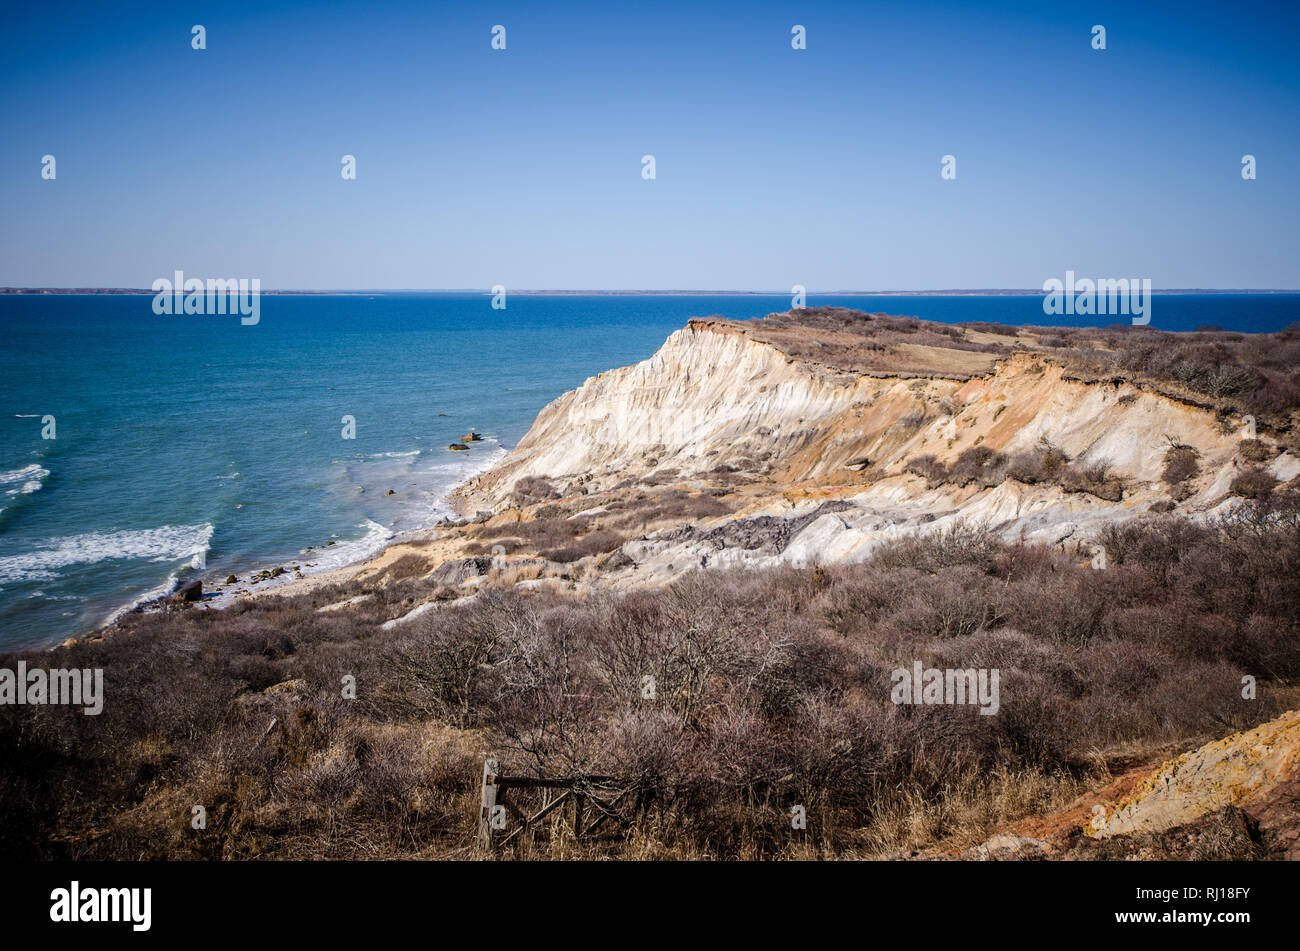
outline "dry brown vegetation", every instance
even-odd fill
[[[989,361],[1017,350],[1038,350],[1066,366],[1073,376],[1090,381],[1121,380],[1234,415],[1254,414],[1260,424],[1278,433],[1293,433],[1292,414],[1300,408],[1300,323],[1271,334],[1245,334],[1213,330],[1174,333],[1145,326],[1115,325],[1102,328],[1014,327],[978,322],[953,325],[834,307],[816,307],[744,321],[709,318],[699,322],[737,331],[771,344],[794,357],[853,372],[965,377],[986,370],[968,361],[944,357],[944,350],[989,354]]]
[[[515,504],[529,507],[516,511],[517,520],[503,520],[492,524],[456,526],[466,530],[465,554],[482,555],[495,552],[507,555],[530,554],[564,565],[585,557],[613,552],[631,537],[665,523],[714,517],[729,514],[733,507],[713,494],[694,492],[678,487],[643,489],[640,482],[602,495],[597,501],[579,496],[560,498],[546,479],[530,477],[519,481],[527,484],[522,492],[516,485]],[[543,500],[540,504],[530,505],[527,500]]]
[[[1253,414],[1282,432],[1290,430],[1290,415],[1300,408],[1300,324],[1294,324],[1274,334],[1245,334],[1208,330],[1185,333],[1164,332],[1147,326],[1119,326],[1103,328],[1054,329],[1051,353],[1088,378],[1119,377],[1177,397],[1191,396],[1206,405],[1238,415]],[[1029,332],[1041,332],[1036,328],[1024,328]]]
[[[1242,439],[1239,445],[1239,451],[1243,458],[1251,462],[1262,463],[1269,461],[1277,454],[1277,450],[1260,440],[1254,438]]]
[[[1230,492],[1235,495],[1250,499],[1266,499],[1278,484],[1277,479],[1260,467],[1252,466],[1244,469],[1233,479],[1230,485]]]
[[[1199,525],[1173,517],[1129,522],[1105,534],[1110,567],[1100,572],[1071,554],[964,530],[900,542],[858,566],[690,576],[668,589],[590,596],[489,589],[385,630],[380,625],[427,592],[418,576],[371,589],[353,583],[239,604],[226,612],[187,610],[129,617],[112,636],[24,659],[43,666],[103,667],[107,700],[98,718],[60,707],[0,707],[0,847],[9,857],[176,858],[436,857],[469,854],[474,839],[482,758],[495,751],[508,771],[557,776],[612,774],[624,787],[622,818],[600,838],[580,843],[545,829],[517,855],[628,857],[882,855],[947,839],[974,842],[1001,822],[1054,807],[1106,768],[1107,752],[1192,745],[1272,717],[1280,685],[1300,674],[1300,500],[1277,491],[1220,524]],[[962,706],[894,706],[889,671],[916,661],[932,666],[1001,670],[1001,709],[993,717]],[[807,809],[808,832],[794,834],[787,811],[795,803]],[[1241,676],[1261,678],[1260,700],[1242,699]],[[195,804],[207,808],[207,830],[190,828]],[[641,698],[646,674],[658,681],[655,702]],[[363,593],[371,597],[343,610],[319,610]],[[344,676],[356,677],[356,700],[340,696]]]
[[[989,488],[1011,479],[1027,484],[1049,483],[1058,485],[1068,492],[1086,493],[1108,501],[1118,501],[1123,498],[1124,484],[1122,479],[1112,474],[1106,462],[1096,462],[1086,465],[1073,465],[1064,452],[1044,438],[1033,450],[1008,456],[985,447],[973,447],[962,452],[948,467],[931,454],[914,457],[905,464],[904,471],[925,478],[930,489],[946,483],[964,486],[974,484],[982,488]]]
[[[990,367],[994,358],[1011,352],[1010,341],[993,334],[966,331],[963,327],[905,317],[866,313],[840,307],[816,307],[740,322],[713,317],[690,321],[694,325],[712,325],[736,330],[774,346],[793,357],[852,372],[915,374],[948,373],[955,369],[953,362],[944,357],[945,352],[958,351],[989,355],[987,360],[974,362],[978,373]]]
[[[515,505],[521,507],[558,498],[560,494],[549,480],[540,477],[528,476],[518,480],[513,487],[512,496]]]
[[[1199,462],[1200,452],[1193,447],[1178,443],[1172,443],[1165,452],[1164,460],[1165,464],[1161,480],[1176,489],[1199,474],[1200,468]]]

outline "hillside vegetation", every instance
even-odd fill
[[[560,826],[513,845],[511,854],[546,856],[701,857],[880,856],[947,843],[974,844],[1004,822],[1055,808],[1127,764],[1221,736],[1267,719],[1295,699],[1288,687],[1300,672],[1300,502],[1289,496],[1258,503],[1213,526],[1164,517],[1117,528],[1104,539],[1111,559],[1105,571],[1042,545],[1009,544],[981,531],[963,530],[894,544],[859,566],[695,575],[667,588],[580,598],[550,591],[490,590],[393,626],[383,624],[427,592],[419,575],[249,600],[226,612],[185,610],[131,617],[113,636],[25,659],[50,666],[103,666],[108,700],[101,717],[61,707],[0,708],[0,845],[10,857],[133,858],[389,858],[469,855],[476,833],[478,783],[484,756],[495,752],[508,772],[552,776],[615,775],[624,794],[619,819],[597,838],[575,842]],[[1000,668],[1002,706],[995,717],[962,706],[897,706],[890,701],[890,671],[918,660],[927,666]],[[797,803],[808,811],[807,832],[794,834],[787,811]],[[1257,699],[1242,699],[1245,673],[1261,682]],[[1243,842],[1240,858],[1267,854],[1268,843]],[[190,828],[195,805],[206,808],[207,829]],[[655,701],[642,698],[642,677],[658,680]],[[346,675],[356,677],[356,699],[341,696]]]

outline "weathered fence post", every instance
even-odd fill
[[[580,776],[552,779],[537,777],[502,775],[497,759],[490,757],[485,760],[482,782],[478,846],[489,853],[516,840],[527,843],[530,831],[546,817],[551,816],[553,838],[561,824],[570,799],[574,804],[574,838],[593,833],[608,819],[612,818],[626,826],[628,822],[614,808],[628,794],[625,790],[603,800],[593,793],[594,787],[607,788],[616,778],[607,776]],[[526,798],[518,798],[521,791],[540,791],[540,808],[530,814],[533,808]],[[505,833],[507,812],[518,820],[518,824]],[[593,809],[599,814],[590,816],[589,809]]]
[[[496,778],[499,772],[498,760],[490,757],[485,760],[481,793],[481,811],[479,829],[479,844],[482,849],[491,852],[493,845],[493,823],[497,805],[497,789]]]

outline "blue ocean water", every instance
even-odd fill
[[[95,628],[119,610],[194,576],[213,579],[287,561],[318,571],[362,558],[394,534],[434,522],[446,512],[439,500],[451,487],[513,446],[544,404],[603,370],[643,360],[690,317],[716,314],[741,319],[789,309],[789,296],[510,296],[506,310],[492,310],[486,294],[387,294],[263,296],[260,323],[247,327],[231,316],[156,316],[149,296],[0,296],[0,651],[49,644]],[[1165,329],[1275,330],[1300,319],[1300,295],[1156,296],[1151,325]],[[949,321],[1047,324],[1039,297],[812,297],[808,301]],[[487,437],[464,453],[445,448],[472,428]],[[344,415],[355,417],[355,439],[342,439]],[[54,416],[54,439],[42,438],[45,416]]]

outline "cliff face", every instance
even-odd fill
[[[1018,352],[996,361],[984,353],[953,350],[945,373],[858,374],[792,357],[725,322],[691,321],[646,362],[600,374],[547,406],[518,446],[504,460],[460,490],[457,501],[461,511],[499,510],[509,504],[515,483],[528,476],[548,479],[565,497],[588,496],[597,508],[604,493],[636,483],[706,488],[720,479],[744,481],[740,511],[682,532],[656,533],[623,548],[636,566],[635,583],[665,580],[685,569],[721,564],[828,563],[865,558],[880,542],[913,532],[936,530],[960,521],[1052,543],[1087,543],[1106,521],[1175,504],[1162,477],[1170,444],[1192,447],[1199,469],[1178,494],[1177,510],[1202,515],[1231,504],[1228,487],[1244,465],[1239,453],[1243,432],[1224,427],[1211,412],[1122,382],[1086,383],[1066,378],[1064,367],[1035,352]],[[904,470],[910,460],[929,455],[947,467],[974,446],[1009,456],[1038,453],[1050,442],[1077,472],[1105,466],[1110,491],[1092,494],[1049,479],[1000,478],[996,482],[921,477]],[[798,532],[784,545],[722,546],[698,536],[709,527],[762,516],[797,520]],[[1273,456],[1268,470],[1282,482],[1300,474],[1300,460],[1283,452]],[[817,508],[831,498],[841,501],[833,513]],[[927,363],[944,362],[929,352]]]
[[[883,413],[917,403],[900,380],[886,385],[798,364],[774,348],[748,340],[745,336],[695,325],[673,333],[657,354],[639,364],[602,373],[544,408],[524,438],[503,461],[461,491],[467,503],[493,507],[505,502],[514,483],[524,475],[581,481],[592,491],[663,468],[696,473],[731,464],[746,469],[762,463],[787,465],[789,480],[833,470],[835,460],[818,460],[813,445],[851,408],[883,397],[890,405]]]

